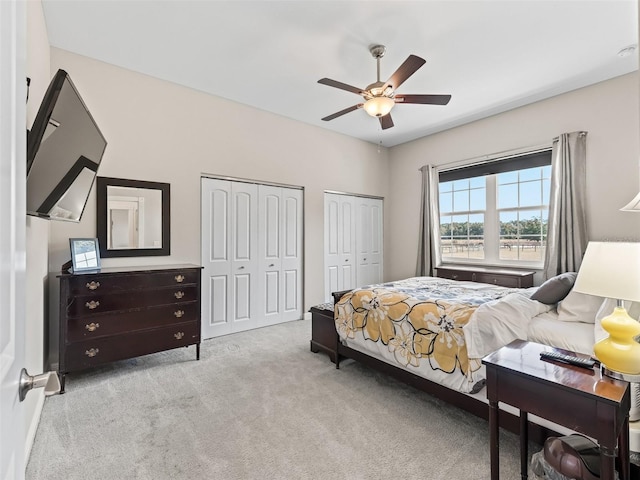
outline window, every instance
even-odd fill
[[[439,190],[441,252],[442,260],[447,262],[522,265],[535,266],[543,263],[546,244],[550,190],[551,158],[550,149],[528,154],[443,172],[439,175]]]

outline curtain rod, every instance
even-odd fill
[[[501,158],[516,156],[521,154],[532,153],[539,151],[549,150],[552,146],[551,142],[543,144],[515,149],[502,151],[470,158],[461,160],[457,160],[434,166],[438,172],[443,172],[463,167],[471,166],[475,164],[483,163]]]
[[[457,160],[433,166],[440,172],[441,172],[472,165],[476,163],[481,163],[507,157],[547,150],[552,148],[554,142],[558,141],[560,137],[558,136],[553,138],[551,142],[542,144],[534,145],[517,149],[507,150],[461,160]],[[586,135],[588,131],[577,131],[581,136]],[[421,171],[422,167],[417,170]]]

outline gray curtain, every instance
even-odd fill
[[[586,205],[586,140],[587,132],[564,133],[554,140],[552,151],[552,168],[548,231],[544,267],[544,278],[548,279],[558,274],[570,271],[578,271],[587,244]]]
[[[420,218],[419,241],[416,271],[416,276],[434,276],[434,269],[438,264],[440,259],[439,210],[438,175],[434,166],[426,165],[420,168],[422,175],[422,188]]]

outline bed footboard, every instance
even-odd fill
[[[384,362],[345,345],[340,341],[336,332],[337,342],[335,356],[336,370],[340,365],[340,360],[350,358],[399,380],[417,389],[425,392],[481,418],[488,420],[489,416],[489,408],[488,404],[469,395],[462,393],[421,377],[399,367]],[[529,439],[541,445],[550,436],[560,436],[557,432],[529,421],[528,429]],[[499,426],[519,435],[520,427],[520,420],[518,416],[500,410],[499,421]],[[334,300],[334,305],[351,289],[332,293]]]

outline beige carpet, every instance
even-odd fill
[[[121,362],[67,377],[67,393],[46,400],[26,475],[28,480],[115,479],[389,479],[462,480],[489,479],[488,423],[348,359],[337,371],[326,355],[309,352],[310,321],[298,321],[202,342],[201,361],[195,361],[195,348],[180,349]],[[519,457],[517,436],[501,432],[501,479],[519,479]]]

